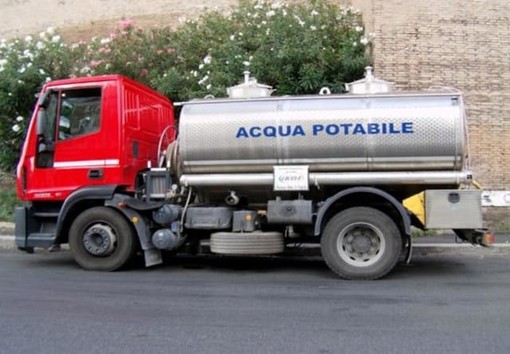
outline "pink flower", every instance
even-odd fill
[[[102,64],[104,62],[101,60],[92,60],[89,64],[90,67],[93,68],[94,68]]]
[[[123,31],[127,31],[129,29],[133,26],[134,22],[132,19],[123,19],[118,22],[118,24],[119,28]]]
[[[168,54],[171,54],[175,51],[174,48],[168,48],[167,51]]]
[[[144,69],[141,70],[140,75],[143,77],[147,76],[149,73],[149,71],[148,70],[144,68]]]

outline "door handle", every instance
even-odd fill
[[[88,171],[88,178],[91,179],[101,179],[103,176],[103,169],[92,169]]]

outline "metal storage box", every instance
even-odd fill
[[[483,227],[481,204],[481,190],[427,190],[425,194],[426,216],[426,228],[433,229],[475,229]]]

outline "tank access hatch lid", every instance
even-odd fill
[[[345,87],[348,92],[352,94],[366,94],[383,93],[392,92],[394,88],[394,83],[375,78],[372,73],[372,67],[367,65],[366,69],[365,78],[349,83],[345,84]]]
[[[244,82],[238,85],[227,88],[228,98],[258,98],[269,97],[272,93],[274,91],[271,86],[267,85],[259,84],[255,78],[250,77],[250,71],[244,71]]]

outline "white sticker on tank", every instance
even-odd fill
[[[274,191],[309,191],[308,166],[274,166],[274,185],[273,187]]]

